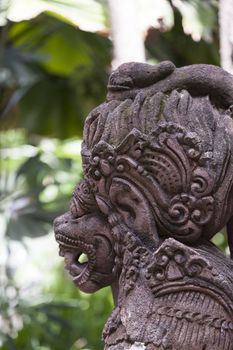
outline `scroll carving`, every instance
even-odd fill
[[[86,121],[82,149],[84,179],[76,187],[72,197],[69,211],[55,220],[54,226],[56,239],[60,247],[60,254],[65,258],[65,265],[77,286],[85,292],[93,292],[108,285],[112,286],[115,303],[115,308],[104,328],[105,350],[141,349],[154,350],[160,349],[185,350],[233,350],[233,261],[218,250],[209,240],[226,225],[230,251],[233,255],[233,77],[221,69],[213,66],[200,65],[178,68],[168,61],[156,66],[133,63],[121,65],[109,78],[107,101],[91,112]],[[88,256],[88,262],[82,264],[78,260],[82,252]]]

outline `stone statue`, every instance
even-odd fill
[[[69,212],[54,220],[55,236],[66,266],[76,285],[83,291],[92,293],[103,287],[111,285],[115,304],[115,309],[106,324],[103,333],[106,350],[233,350],[233,106],[233,76],[218,67],[207,65],[194,65],[177,69],[170,61],[154,66],[137,63],[122,64],[110,77],[106,102],[94,109],[86,119],[82,149],[84,179],[76,186],[72,198]],[[226,225],[231,258],[226,256],[211,243],[211,238]],[[78,260],[82,252],[88,256],[88,262],[81,264]]]

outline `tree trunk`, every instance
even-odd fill
[[[127,62],[134,61],[141,62],[145,62],[145,53],[144,44],[143,31],[140,27],[140,24],[138,18],[137,4],[137,0],[108,0],[111,21],[112,23],[112,36],[114,47],[114,57],[112,65],[114,70],[116,68],[121,64]]]
[[[222,67],[226,70],[232,74],[233,74],[233,1],[231,0],[220,0],[219,5],[220,6],[219,11],[220,36],[220,45],[221,63]]]

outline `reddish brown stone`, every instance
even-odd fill
[[[68,269],[78,287],[89,293],[108,285],[112,286],[116,307],[106,324],[103,333],[106,350],[155,350],[160,349],[183,350],[233,350],[233,261],[220,252],[209,240],[226,225],[230,249],[233,254],[233,77],[218,67],[206,65],[195,65],[177,69],[168,61],[156,66],[135,63],[123,64],[110,77],[107,101],[92,111],[86,120],[82,150],[84,173],[84,180],[75,188],[69,212],[54,221],[55,236]],[[88,262],[82,265],[77,261],[82,252],[88,255]]]

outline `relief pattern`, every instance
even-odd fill
[[[103,335],[106,350],[118,350],[135,348],[134,344],[142,344],[146,350],[161,349],[182,350],[233,350],[233,261],[217,249],[211,242],[211,238],[226,225],[230,252],[233,252],[233,123],[232,115],[233,97],[233,77],[219,68],[206,65],[196,65],[177,69],[171,62],[164,62],[156,66],[132,63],[122,65],[110,76],[107,101],[90,113],[85,124],[82,150],[84,178],[74,189],[69,211],[54,221],[55,238],[60,245],[60,255],[64,257],[66,267],[78,287],[85,292],[93,292],[108,285],[112,287],[115,304],[115,308],[104,328]],[[79,259],[84,252],[89,260],[82,264]]]

